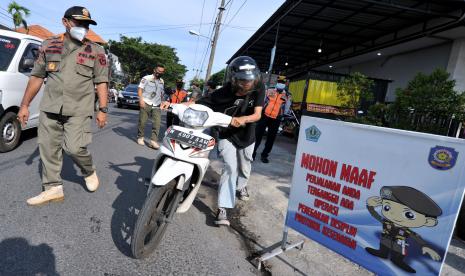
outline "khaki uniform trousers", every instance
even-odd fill
[[[42,181],[43,189],[46,190],[54,186],[62,185],[62,180],[61,175],[63,160],[63,151],[68,154],[81,170],[84,177],[91,175],[95,170],[93,164],[91,155],[86,147],[91,143],[92,138],[91,123],[91,116],[64,116],[60,114],[50,113],[41,111],[39,117],[38,140],[40,155],[42,163]]]
[[[158,140],[159,133],[161,122],[161,111],[159,106],[153,106],[146,103],[145,102],[145,107],[140,109],[138,127],[138,131],[137,138],[143,138],[144,136],[144,132],[146,123],[149,117],[150,117],[152,121],[152,125],[151,140],[155,141],[156,143]]]

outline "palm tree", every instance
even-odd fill
[[[24,17],[26,17],[30,14],[30,10],[20,5],[14,1],[8,5],[8,13],[11,14],[15,28],[15,31],[21,24],[26,28],[24,29],[28,30],[28,27]]]

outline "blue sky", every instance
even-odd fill
[[[210,33],[220,0],[168,0],[164,1],[120,0],[80,0],[76,1],[62,0],[16,0],[16,2],[30,9],[32,14],[26,18],[29,25],[40,24],[56,34],[64,31],[61,20],[65,10],[70,7],[76,5],[88,8],[93,19],[97,21],[98,25],[90,27],[106,40],[111,39],[118,40],[120,32],[127,36],[141,36],[145,41],[168,45],[175,48],[182,64],[186,65],[188,71],[184,79],[189,80],[194,76],[204,60],[200,77],[205,77],[209,54],[204,58],[208,39],[200,37],[189,35],[188,30],[194,30],[206,36]],[[225,67],[225,63],[261,25],[265,22],[285,0],[231,0],[223,15],[223,23],[227,25],[223,27],[218,41],[212,73],[216,72]],[[0,23],[12,27],[11,19],[7,19],[5,10],[10,1],[3,1],[0,5]],[[203,4],[203,19],[201,20]]]

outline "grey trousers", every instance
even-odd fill
[[[251,173],[251,169],[252,155],[254,147],[254,143],[243,149],[238,149],[230,142],[226,139],[220,139],[218,143],[218,148],[220,156],[223,160],[224,164],[221,177],[220,179],[218,195],[218,207],[227,208],[234,208],[235,204],[235,192],[247,186],[247,183]]]
[[[38,139],[39,149],[42,166],[42,181],[43,189],[46,190],[53,186],[62,185],[61,173],[63,161],[63,150],[69,155],[78,166],[85,177],[91,175],[95,170],[93,164],[91,155],[86,147],[91,143],[92,138],[91,123],[91,117],[85,116],[63,116],[59,114],[49,113],[41,111],[39,116]]]

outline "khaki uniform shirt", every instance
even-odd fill
[[[138,87],[142,89],[143,89],[143,91],[142,96],[145,103],[149,105],[158,106],[161,104],[162,99],[164,92],[164,83],[163,79],[155,79],[154,75],[152,74],[146,76],[142,78],[140,83]]]
[[[38,58],[35,62],[31,75],[41,78],[47,78],[45,89],[40,105],[40,110],[46,112],[59,114],[60,113],[66,116],[92,116],[94,113],[95,89],[93,85],[101,83],[108,82],[108,65],[104,50],[101,46],[87,40],[82,43],[72,40],[64,34],[45,40],[42,44]]]

